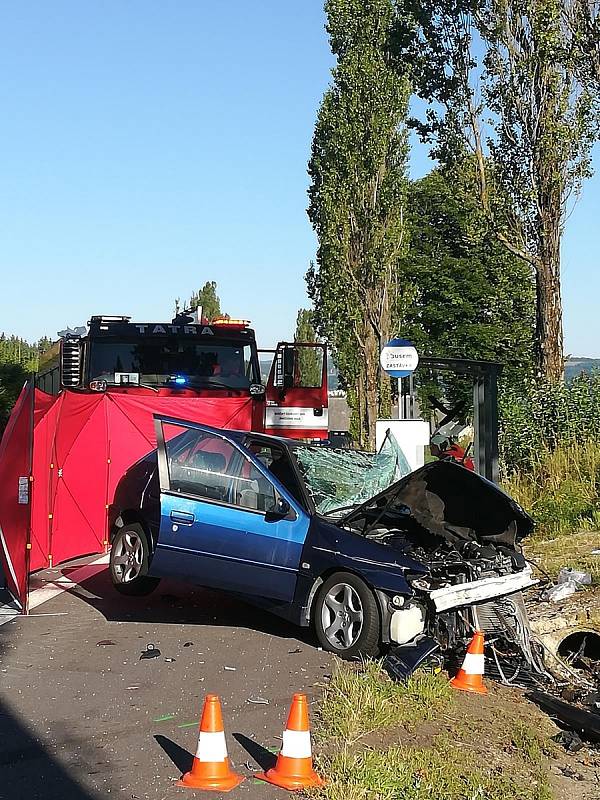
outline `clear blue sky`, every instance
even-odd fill
[[[0,329],[31,339],[85,322],[92,313],[124,313],[139,319],[168,319],[175,297],[186,298],[206,280],[217,280],[225,311],[251,318],[264,347],[291,335],[297,307],[307,304],[303,276],[317,245],[306,216],[306,168],[315,115],[333,63],[325,34],[321,0],[262,0],[258,3],[190,0],[106,0],[102,2],[25,0],[0,6],[0,273]],[[567,352],[600,357],[597,304],[600,293],[600,272],[597,268],[599,178],[592,180],[569,222],[564,251],[564,289]],[[417,147],[412,157],[411,172],[418,176],[427,170],[425,152]]]

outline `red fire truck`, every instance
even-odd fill
[[[86,327],[60,331],[60,341],[42,357],[36,387],[49,394],[57,394],[61,391],[123,393],[139,396],[150,395],[198,398],[243,397],[252,399],[252,430],[311,440],[325,440],[328,434],[327,358],[325,345],[318,343],[296,343],[280,342],[274,351],[258,351],[254,332],[246,320],[221,317],[209,321],[184,312],[169,322],[133,322],[126,316],[93,316]]]
[[[120,478],[137,461],[156,446],[153,415],[160,414],[222,428],[252,430],[317,442],[328,437],[328,408],[326,347],[319,343],[279,343],[275,350],[260,352],[248,321],[237,319],[197,319],[186,313],[177,315],[171,322],[134,322],[123,316],[93,316],[86,327],[63,330],[56,345],[43,357],[38,375],[23,388],[0,444],[0,562],[10,591],[23,610],[27,610],[29,573],[84,554],[103,553],[108,549],[107,511]]]

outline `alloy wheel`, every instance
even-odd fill
[[[113,554],[113,565],[115,576],[120,583],[130,583],[138,577],[141,571],[142,567],[144,552],[144,547],[141,538],[133,531],[127,531],[120,537],[114,547],[116,550]]]
[[[324,597],[321,612],[321,620],[325,637],[336,650],[346,650],[353,646],[360,636],[363,627],[364,615],[362,603],[358,593],[353,587],[345,583],[338,583],[333,586]]]

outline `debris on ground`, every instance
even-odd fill
[[[557,583],[560,584],[573,581],[577,584],[584,585],[591,585],[592,579],[591,574],[584,571],[563,567],[558,574]]]
[[[576,581],[565,581],[565,582],[555,585],[543,592],[540,599],[545,602],[558,603],[570,596],[576,593],[578,587]]]
[[[245,701],[251,704],[258,704],[269,705],[269,700],[265,698],[259,697],[250,697]]]
[[[234,667],[228,666],[224,666],[224,670],[227,671],[236,671],[236,668]]]
[[[183,647],[188,647],[193,646],[193,642],[189,641],[188,641],[183,644]]]
[[[562,567],[558,574],[557,581],[555,585],[545,590],[540,597],[541,601],[557,603],[576,593],[579,588],[591,585],[592,581],[591,574],[587,572],[567,567]]]
[[[585,739],[595,742],[600,742],[600,714],[584,710],[560,700],[544,692],[538,691],[533,691],[526,696],[551,716],[560,726],[576,732]]]
[[[569,766],[565,766],[560,769],[561,773],[565,777],[573,780],[582,781],[584,780],[584,776],[579,772],[573,769]]]
[[[574,731],[563,730],[551,738],[556,742],[561,745],[569,752],[577,752],[584,747],[584,743],[580,736]]]
[[[161,651],[152,643],[148,643],[146,649],[142,652],[140,656],[140,660],[145,659],[150,659],[159,657],[161,655]]]
[[[111,646],[117,644],[113,641],[108,639],[106,640],[97,641],[96,646]]]
[[[586,705],[591,706],[595,708],[600,711],[600,692],[596,691],[589,693],[581,698],[581,702]]]

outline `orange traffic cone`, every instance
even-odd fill
[[[199,730],[198,744],[191,771],[183,775],[176,785],[189,788],[227,792],[239,785],[245,778],[233,772],[230,768],[225,739],[221,709],[219,698],[215,695],[209,694],[205,699]]]
[[[484,635],[482,631],[475,631],[474,635],[468,646],[466,654],[462,666],[456,675],[450,682],[453,687],[464,691],[484,694],[488,692],[483,682],[484,666]]]
[[[305,694],[294,694],[290,711],[283,737],[282,746],[275,767],[270,769],[265,773],[256,774],[255,777],[287,790],[295,790],[322,785],[324,782],[313,769],[307,698]]]

